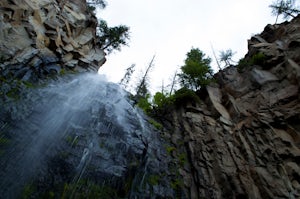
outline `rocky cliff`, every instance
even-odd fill
[[[97,46],[96,32],[97,20],[87,8],[84,0],[1,0],[0,5],[0,127],[0,198],[68,198],[223,198],[300,198],[300,108],[299,97],[300,75],[300,16],[287,23],[267,26],[261,34],[253,36],[249,41],[249,51],[237,66],[230,66],[215,75],[216,82],[196,93],[202,102],[188,101],[170,109],[164,117],[158,118],[167,130],[160,135],[149,123],[157,125],[154,121],[148,120],[132,106],[132,102],[126,99],[127,95],[116,85],[104,82],[89,74],[65,76],[38,86],[29,83],[53,74],[62,74],[65,70],[86,71],[96,71],[105,61],[105,53]]]
[[[100,66],[105,62],[105,53],[97,46],[96,35],[97,18],[88,10],[85,0],[70,0],[66,1],[62,0],[2,0],[0,3],[0,61],[1,59],[0,70],[2,76],[7,76],[11,75],[23,80],[33,80],[38,79],[46,75],[60,73],[62,69],[66,70],[89,71],[97,71]]]
[[[190,198],[249,198],[253,199],[264,198],[300,198],[300,100],[299,96],[300,76],[300,15],[290,22],[277,25],[268,25],[261,34],[253,36],[248,43],[249,52],[240,62],[238,66],[229,66],[215,75],[216,82],[198,93],[202,103],[187,103],[170,111],[162,121],[171,131],[165,134],[174,147],[171,151],[174,158],[181,162],[181,167],[179,171],[186,194]]]

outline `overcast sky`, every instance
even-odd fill
[[[262,32],[266,25],[275,22],[275,17],[271,15],[271,11],[268,6],[274,1],[270,0],[209,0],[207,1],[196,0],[107,0],[108,4],[106,8],[97,13],[98,17],[107,21],[110,26],[123,24],[129,26],[131,38],[128,47],[122,47],[122,50],[113,53],[107,56],[107,62],[100,68],[99,73],[107,75],[108,81],[119,82],[125,73],[125,69],[135,62],[137,74],[146,68],[154,54],[156,57],[154,62],[155,66],[150,75],[151,91],[156,91],[160,90],[162,79],[167,85],[176,69],[182,67],[187,52],[193,47],[198,48],[213,59],[211,44],[218,55],[221,50],[231,49],[236,53],[233,60],[237,61],[245,55],[247,51],[247,41],[253,35]],[[218,71],[216,63],[212,62],[212,67],[216,72]]]

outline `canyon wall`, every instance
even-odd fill
[[[36,193],[31,193],[30,198],[38,198],[43,194],[58,197],[73,193],[79,183],[76,195],[95,188],[94,192],[103,196],[103,189],[115,197],[143,198],[300,198],[300,108],[299,97],[300,75],[300,16],[296,17],[290,22],[267,26],[262,33],[254,36],[248,42],[249,51],[238,66],[231,66],[215,74],[216,82],[197,92],[202,103],[190,101],[172,108],[162,117],[158,118],[167,130],[159,135],[150,124],[155,122],[148,118],[146,124],[146,119],[132,106],[131,101],[125,102],[126,95],[109,96],[120,89],[115,85],[108,84],[108,92],[101,88],[102,82],[92,90],[86,89],[90,85],[85,78],[82,82],[88,85],[82,88],[82,92],[78,92],[79,76],[69,77],[63,81],[51,82],[44,88],[37,88],[27,82],[36,81],[50,75],[62,74],[67,70],[83,72],[88,71],[96,71],[105,61],[105,53],[99,47],[96,35],[97,20],[83,0],[1,0],[0,5],[0,76],[1,85],[0,134],[1,182],[3,194],[9,194],[17,191],[12,186],[19,178],[20,191],[33,179],[37,186]],[[32,139],[40,136],[46,144],[38,144],[44,150],[36,150],[41,159],[39,164],[31,164],[31,173],[26,174],[27,168],[21,160],[28,156],[27,163],[37,162],[30,154],[23,157],[23,146],[31,148]],[[91,95],[84,96],[82,101],[74,107],[72,96],[89,91]],[[56,91],[62,84],[73,85],[67,93],[64,89]],[[60,125],[54,137],[51,127],[56,128],[58,121]],[[24,172],[23,182],[15,170]],[[80,178],[92,180],[82,186]],[[48,142],[47,131],[53,138],[52,142]],[[57,120],[55,125],[51,123],[53,118]],[[124,120],[114,121],[124,116]],[[66,117],[60,113],[65,110]],[[104,94],[96,95],[99,90]],[[85,102],[86,98],[93,103]],[[117,114],[111,114],[113,109]]]
[[[171,130],[165,135],[173,145],[172,156],[182,162],[179,172],[182,178],[182,184],[189,198],[294,198],[300,198],[300,103],[299,99],[300,73],[300,16],[289,22],[277,25],[268,25],[261,34],[253,36],[248,42],[249,51],[243,60],[241,60],[238,66],[231,66],[219,72],[215,76],[216,82],[198,92],[202,103],[187,103],[170,111],[164,118],[163,123]]]

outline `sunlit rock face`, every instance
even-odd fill
[[[55,74],[60,73],[62,69],[70,69],[80,71],[97,71],[101,65],[105,62],[105,54],[96,44],[96,29],[97,21],[96,17],[87,10],[86,2],[77,0],[69,1],[43,0],[2,0],[0,3],[1,10],[0,15],[0,58],[1,62],[0,67],[2,74],[7,76],[10,74],[24,80],[34,80],[48,74]]]
[[[1,198],[118,198],[175,198],[175,192],[170,183],[173,175],[169,168],[170,158],[165,148],[165,143],[160,137],[159,133],[147,122],[147,118],[137,109],[133,106],[126,93],[118,85],[105,82],[97,74],[81,74],[77,75],[66,76],[41,87],[24,89],[17,97],[9,96],[5,98],[0,98],[1,103],[0,116],[0,147],[1,151],[0,158],[0,192]]]
[[[243,65],[237,67],[233,66],[227,68],[215,75],[217,83],[202,89],[199,93],[202,100],[202,104],[195,104],[189,103],[172,111],[166,116],[167,120],[162,120],[172,133],[167,135],[172,142],[177,151],[173,156],[178,158],[178,154],[186,153],[187,157],[184,165],[179,171],[182,177],[187,194],[191,198],[249,198],[253,199],[278,198],[300,198],[300,98],[299,94],[300,78],[300,16],[288,23],[277,25],[268,25],[260,35],[253,36],[249,42],[249,51],[244,60]]]

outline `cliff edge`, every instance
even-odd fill
[[[166,135],[176,149],[171,151],[173,156],[182,162],[179,172],[182,177],[182,184],[188,198],[250,198],[254,199],[263,198],[300,198],[300,103],[299,93],[300,73],[300,15],[290,22],[266,26],[262,33],[254,36],[248,42],[249,52],[240,62],[238,66],[231,66],[221,71],[215,75],[216,83],[202,89],[198,94],[203,101],[199,104],[188,103],[171,111],[165,117],[163,123],[171,130]]]
[[[105,54],[97,44],[96,30],[97,24],[97,20],[93,13],[89,11],[85,0],[70,0],[66,1],[60,0],[5,0],[0,2],[0,42],[0,58],[1,62],[0,67],[0,71],[3,77],[12,76],[24,80],[35,80],[49,74],[59,74],[63,68],[65,70],[86,71],[97,71],[101,65],[105,62]]]

